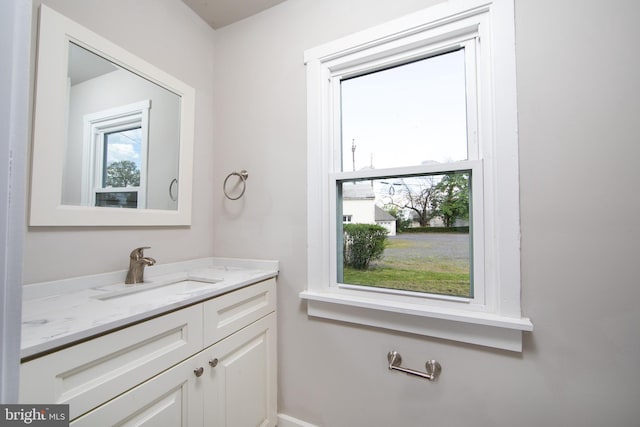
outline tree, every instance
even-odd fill
[[[442,218],[445,227],[452,227],[457,219],[469,219],[469,173],[453,173],[444,175],[442,179],[435,185],[434,210],[434,214]]]
[[[140,185],[140,171],[135,163],[124,159],[123,161],[114,162],[109,165],[106,170],[106,175],[105,186],[117,187],[138,186]]]
[[[394,196],[389,204],[401,209],[408,209],[413,212],[421,227],[425,227],[429,225],[429,221],[434,217],[434,209],[437,193],[434,176],[419,176],[421,177],[404,178],[400,179],[399,187],[400,191],[394,192]]]

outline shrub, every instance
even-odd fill
[[[366,269],[372,260],[381,259],[385,246],[388,232],[383,226],[368,224],[345,224],[344,229],[343,258],[345,265],[357,269]]]

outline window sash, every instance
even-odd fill
[[[475,160],[480,159],[478,119],[478,80],[477,51],[480,41],[480,35],[475,31],[471,33],[449,38],[435,45],[415,48],[409,52],[405,51],[385,56],[378,60],[374,60],[352,66],[331,69],[331,74],[328,78],[330,82],[330,96],[329,103],[332,131],[330,135],[333,155],[333,159],[330,172],[342,171],[342,150],[341,141],[342,137],[341,84],[343,80],[354,78],[374,72],[422,60],[463,49],[465,53],[465,68],[467,127],[467,160]]]
[[[329,241],[329,289],[333,292],[352,294],[360,294],[364,292],[371,296],[375,296],[399,302],[406,302],[417,299],[441,306],[455,307],[464,304],[467,309],[485,311],[487,301],[485,285],[484,256],[484,232],[483,169],[481,160],[470,160],[450,163],[350,172],[337,172],[329,175],[329,212],[335,213],[329,216],[329,228],[330,232]],[[340,283],[337,280],[340,267],[338,260],[339,246],[338,226],[342,223],[342,209],[338,202],[338,184],[344,181],[355,180],[397,178],[421,175],[431,175],[465,171],[471,171],[470,224],[470,236],[473,243],[471,250],[471,266],[473,289],[473,297],[469,298],[437,294],[415,292]]]

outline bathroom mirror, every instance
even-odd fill
[[[190,225],[193,154],[194,89],[73,21],[45,6],[40,6],[40,11],[34,117],[30,211],[30,226],[137,226]]]

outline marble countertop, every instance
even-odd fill
[[[116,272],[24,286],[21,358],[27,358],[137,322],[155,316],[223,294],[278,275],[278,261],[247,260],[223,258],[208,258],[203,259],[146,268],[144,283],[125,287],[123,281],[127,271]]]

